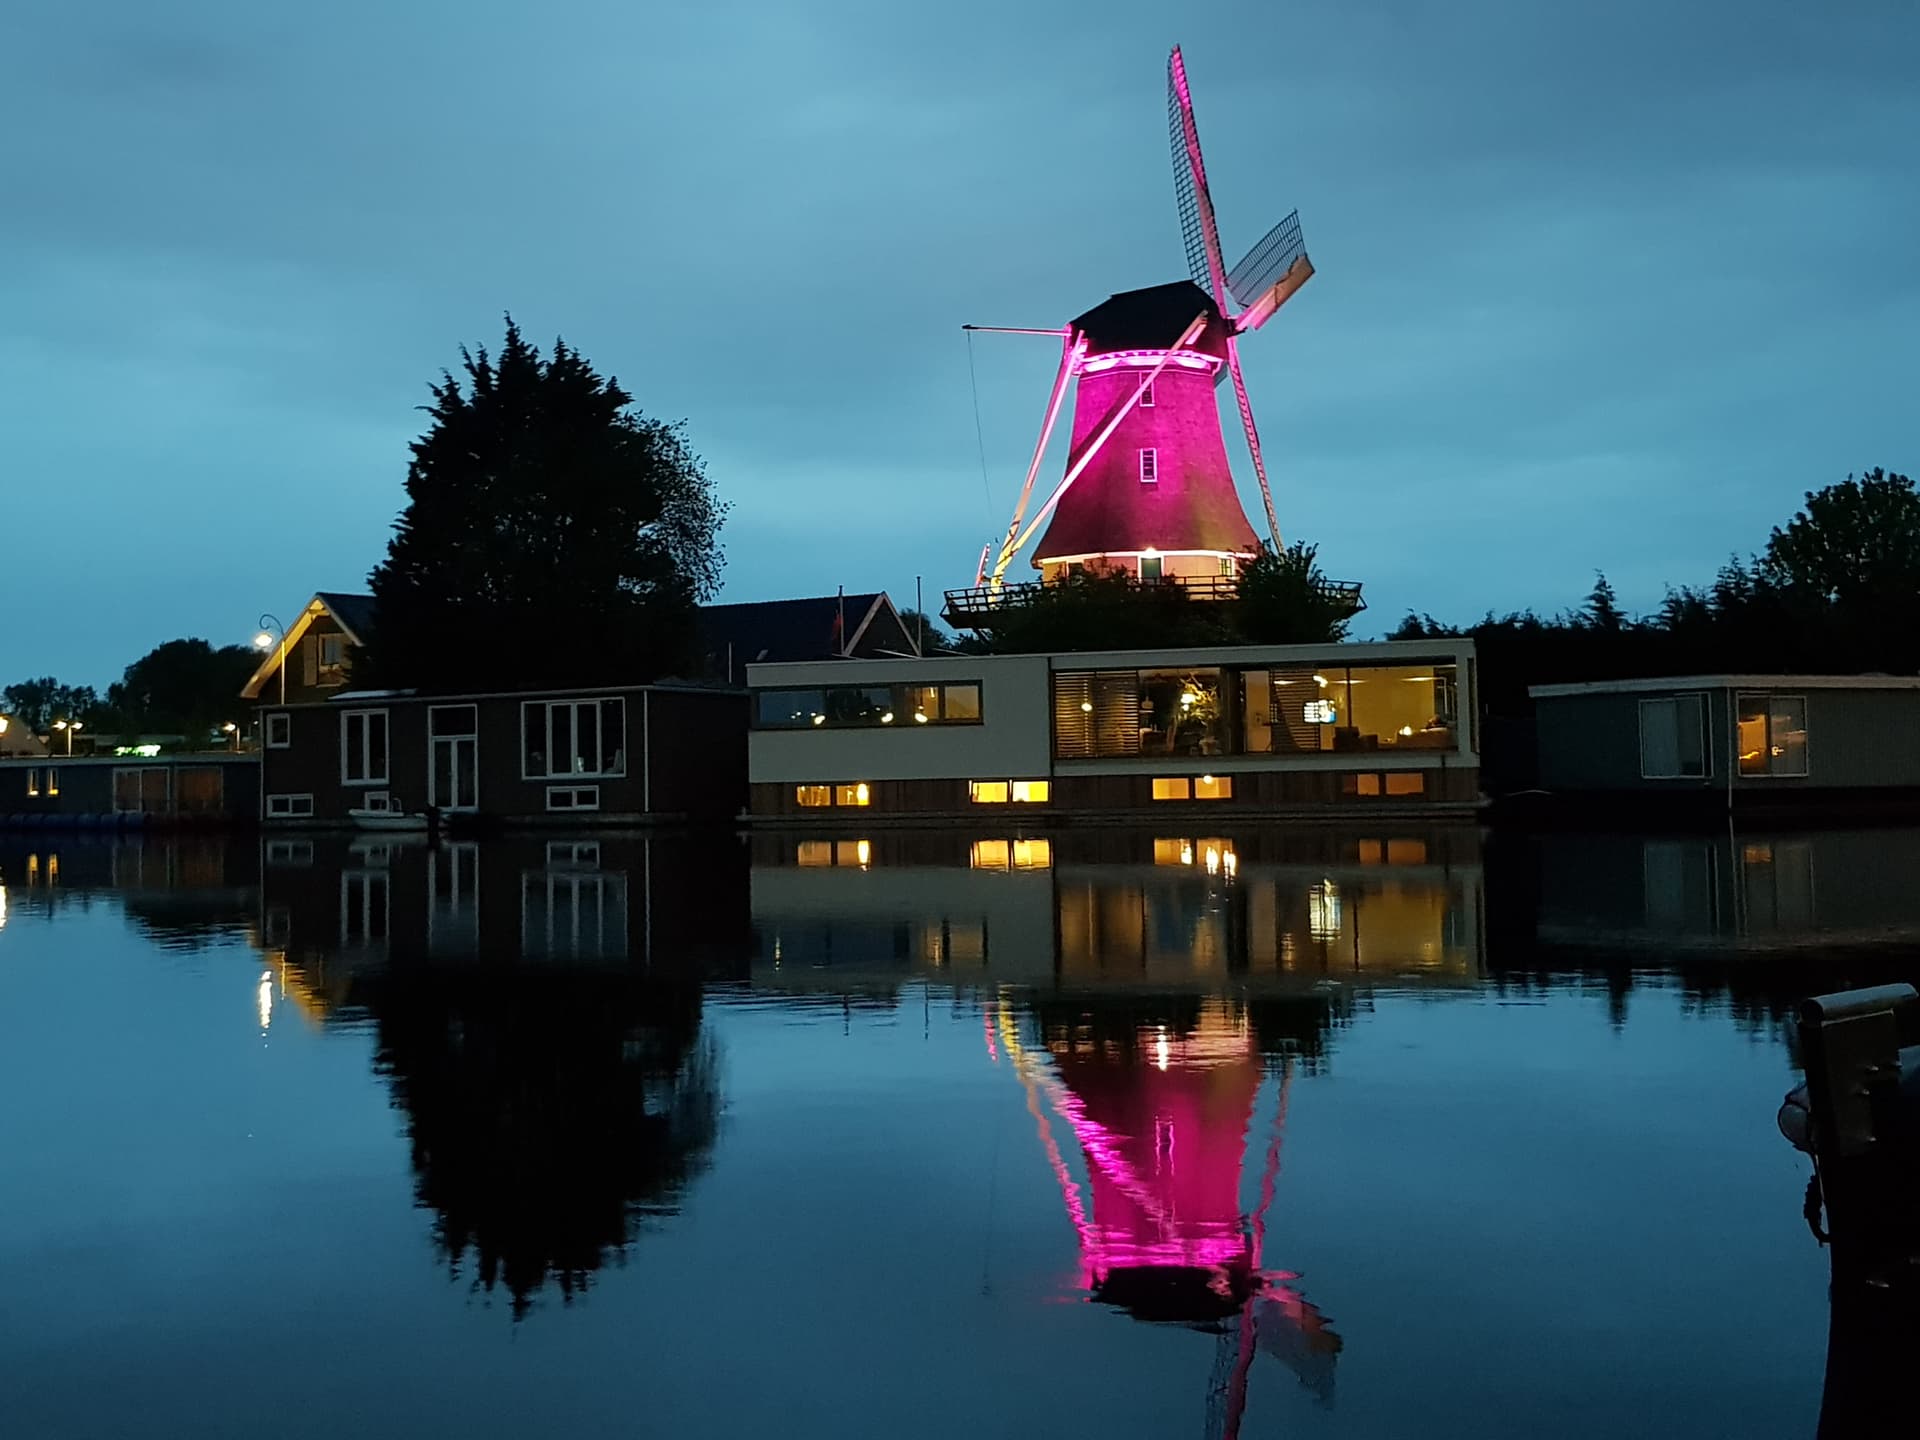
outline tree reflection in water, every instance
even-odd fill
[[[648,1215],[672,1214],[683,1188],[706,1166],[716,1133],[720,1106],[717,1057],[711,1037],[702,1035],[700,988],[603,973],[541,973],[514,966],[503,970],[419,971],[388,976],[373,999],[381,1071],[390,1078],[395,1104],[407,1114],[418,1204],[435,1212],[435,1236],[456,1276],[470,1264],[474,1287],[489,1293],[503,1287],[519,1320],[550,1281],[568,1303],[611,1256],[622,1256]]]

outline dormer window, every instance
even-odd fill
[[[1138,451],[1139,479],[1142,484],[1157,484],[1157,450],[1153,448],[1143,448]]]

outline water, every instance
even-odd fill
[[[1821,1402],[1827,1313],[1825,1260],[1799,1215],[1807,1170],[1772,1125],[1795,1068],[1786,1017],[1798,995],[1901,974],[1920,908],[1904,891],[1920,832],[1699,838],[1565,836],[1485,845],[1472,830],[1145,835],[1095,829],[1041,840],[989,835],[587,837],[443,847],[335,840],[128,842],[0,835],[0,1408],[6,1435],[1193,1435],[1812,1435]]]

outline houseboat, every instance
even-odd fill
[[[1920,677],[1805,675],[1709,675],[1534,686],[1529,692],[1535,704],[1539,786],[1549,796],[1591,812],[1625,806],[1642,816],[1659,811],[1680,815],[1886,811],[1905,815],[1920,810],[1920,758],[1905,741],[1920,725]]]
[[[1479,801],[1473,645],[1466,639],[1423,641],[857,660],[746,667],[753,712],[748,748],[751,815],[759,822],[838,822],[853,814],[879,822],[1017,814],[1032,821],[1073,816],[1156,819],[1173,812],[1321,816],[1400,810],[1427,815],[1472,813]]]

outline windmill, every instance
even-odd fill
[[[1230,379],[1265,510],[1268,540],[1277,552],[1282,541],[1269,478],[1239,359],[1238,339],[1266,324],[1313,274],[1296,211],[1279,222],[1229,270],[1224,261],[1181,52],[1176,46],[1168,62],[1168,107],[1176,199],[1191,279],[1113,295],[1061,328],[1018,332],[1060,335],[1063,350],[1015,512],[996,553],[983,554],[974,589],[949,593],[947,615],[958,623],[976,623],[1004,599],[1006,570],[1045,524],[1031,561],[1044,582],[1062,580],[1080,569],[1127,570],[1145,581],[1177,581],[1197,595],[1231,596],[1239,569],[1262,548],[1235,490],[1215,388]],[[1029,517],[1034,488],[1070,385],[1075,390],[1071,445],[1063,477]],[[1361,607],[1358,585],[1341,585],[1338,593],[1354,610]]]

